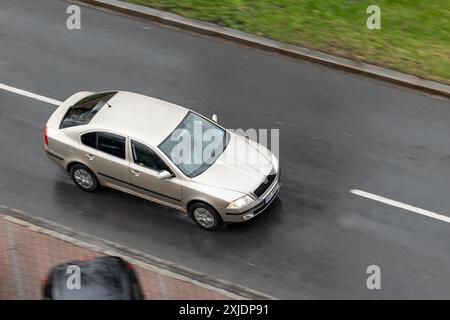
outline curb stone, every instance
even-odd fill
[[[235,299],[266,300],[273,300],[277,298],[242,286],[218,279],[214,279],[204,274],[182,266],[150,255],[124,246],[116,243],[74,230],[51,221],[41,218],[32,216],[22,211],[2,205],[0,203],[0,218],[29,228],[34,231],[46,234],[75,245],[108,255],[120,256],[136,265],[156,272],[173,278],[182,280],[226,295]]]

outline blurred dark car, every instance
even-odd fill
[[[132,265],[128,263],[120,257],[104,256],[90,260],[82,261],[73,261],[62,264],[55,267],[50,271],[47,279],[44,284],[43,291],[43,298],[53,300],[143,300],[144,296],[136,273]],[[78,280],[73,277],[79,277]],[[76,274],[78,269],[79,273]]]

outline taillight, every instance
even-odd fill
[[[47,147],[48,145],[48,138],[47,131],[47,127],[46,125],[44,132],[44,143]]]

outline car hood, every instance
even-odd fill
[[[266,179],[267,175],[274,171],[271,159],[272,154],[264,147],[253,142],[249,142],[244,138],[233,133],[230,133],[230,140],[225,150],[215,163],[204,172],[191,180],[198,183],[245,193],[251,193]]]

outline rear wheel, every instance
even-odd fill
[[[74,182],[81,190],[85,191],[92,192],[98,189],[99,184],[97,179],[95,175],[90,169],[85,166],[81,164],[74,164],[70,169],[70,173],[71,177]]]
[[[191,217],[194,221],[196,223],[202,228],[206,230],[212,230],[216,229],[221,226],[223,222],[220,216],[215,209],[208,205],[204,203],[195,203],[191,205],[189,210]]]

